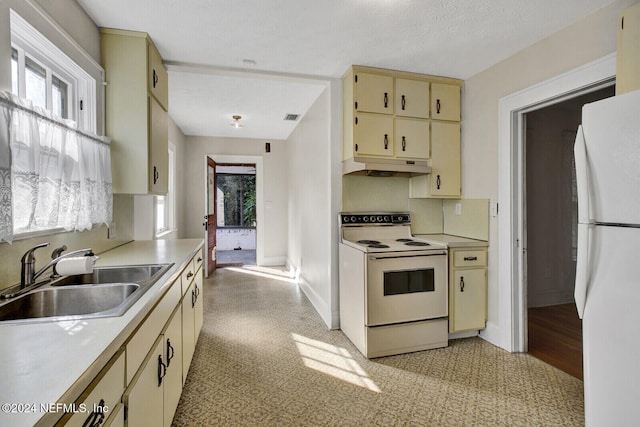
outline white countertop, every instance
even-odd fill
[[[489,246],[488,242],[486,241],[456,236],[445,234],[417,234],[413,236],[418,238],[443,244],[450,248],[478,247],[485,247]]]
[[[0,426],[31,426],[39,422],[45,425],[51,425],[63,415],[61,408],[59,413],[41,411],[41,405],[59,402],[73,403],[99,371],[122,345],[131,333],[174,281],[190,259],[204,245],[201,239],[135,241],[101,254],[96,266],[127,265],[158,263],[176,263],[123,315],[118,317],[12,325],[3,325],[0,321],[0,406]]]

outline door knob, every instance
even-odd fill
[[[208,223],[206,222],[205,221],[202,225],[204,226],[205,230],[208,230]]]

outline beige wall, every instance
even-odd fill
[[[462,186],[464,196],[470,198],[489,198],[492,202],[509,203],[498,199],[498,175],[509,171],[498,171],[498,103],[501,98],[549,79],[612,53],[616,48],[617,17],[621,11],[638,0],[619,0],[582,20],[558,32],[496,65],[466,80],[463,88],[462,107]],[[500,255],[497,251],[498,225],[497,217],[491,217],[489,257],[489,322],[499,328],[501,323],[499,315],[499,291],[508,293],[512,283],[498,283],[498,274]]]
[[[258,226],[263,228],[264,235],[263,254],[266,260],[280,260],[282,264],[286,258],[287,212],[287,188],[288,184],[287,147],[285,141],[238,138],[224,138],[187,136],[185,139],[184,160],[177,163],[177,174],[182,176],[182,186],[184,197],[181,202],[182,208],[181,219],[179,223],[180,237],[191,238],[204,238],[204,230],[202,225],[205,212],[205,156],[227,155],[240,156],[260,156],[263,160],[264,216],[263,223]],[[271,153],[265,153],[265,142],[271,142]]]

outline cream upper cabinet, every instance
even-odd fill
[[[391,157],[394,155],[394,145],[393,136],[394,122],[393,117],[364,113],[356,113],[354,132],[355,140],[354,153],[356,157],[360,156]]]
[[[454,197],[456,198],[460,197],[461,193],[460,154],[460,124],[455,122],[440,122],[432,121],[431,126],[431,155],[432,173],[426,176],[427,190],[427,197],[450,198]]]
[[[396,116],[419,118],[429,119],[429,82],[425,81],[395,78],[395,112]]]
[[[121,194],[166,194],[168,187],[168,91],[167,72],[155,47],[146,33],[109,29],[101,29],[101,60],[107,83],[105,96],[106,100],[106,133],[111,139],[113,192]]]
[[[393,78],[389,76],[362,72],[358,72],[353,75],[355,97],[354,102],[354,108],[359,112],[366,112],[386,114],[393,114]]]
[[[427,197],[452,197],[460,194],[460,89],[462,81],[450,78],[353,65],[343,76],[343,144],[343,160],[350,162],[394,163],[400,165],[430,166],[441,177],[436,179],[441,185],[446,176],[446,184],[435,192],[424,190],[419,191]],[[433,126],[437,123],[455,124],[457,132],[445,127]],[[427,184],[424,177],[423,185]]]
[[[640,2],[622,12],[619,19],[619,23],[617,35],[617,58],[616,81],[616,94],[621,94],[640,89]]]
[[[395,155],[397,158],[418,159],[428,160],[430,153],[430,141],[429,122],[424,120],[406,119],[399,118],[395,120],[395,132],[394,136],[395,146]]]
[[[451,121],[460,121],[460,87],[456,85],[437,83],[433,83],[431,87],[431,119]]]

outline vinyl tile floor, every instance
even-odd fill
[[[369,360],[363,357],[340,330],[329,330],[304,294],[285,271],[255,267],[217,269],[205,282],[203,291],[205,298],[205,320],[178,408],[173,421],[173,426],[579,426],[584,424],[583,382],[527,354],[507,352],[477,337],[450,341],[447,348],[431,350]]]

